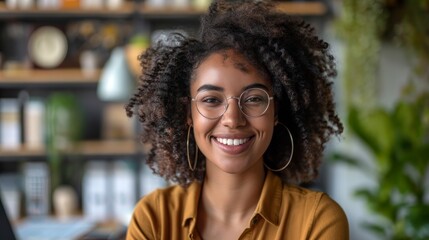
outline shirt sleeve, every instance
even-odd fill
[[[328,196],[326,194],[322,194],[317,205],[316,205],[314,214],[313,225],[309,234],[310,236],[306,239],[315,240],[349,240],[349,227],[347,218],[342,208],[333,200]]]
[[[158,224],[159,226],[156,216],[158,204],[158,193],[156,190],[154,193],[146,196],[142,198],[136,206],[133,213],[131,220],[128,227],[127,233],[126,240],[144,240],[148,239],[150,240],[157,239],[156,229],[159,229]]]

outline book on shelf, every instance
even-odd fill
[[[38,99],[31,99],[24,105],[24,122],[23,126],[24,130],[24,142],[26,146],[31,149],[35,149],[40,148],[44,146],[45,117],[45,105],[43,101]]]
[[[108,195],[108,162],[100,160],[92,160],[86,163],[82,184],[83,184],[82,189],[82,203],[83,213],[86,218],[95,221],[103,221],[109,218],[109,210],[108,201],[111,196]]]
[[[144,161],[143,161],[140,168],[139,178],[140,184],[140,196],[142,197],[146,195],[159,188],[167,187],[167,183],[164,179],[157,175],[153,173],[153,171],[146,165]]]
[[[125,225],[129,222],[137,199],[136,195],[137,183],[134,169],[134,165],[132,161],[118,159],[114,161],[92,160],[86,164],[82,187],[83,193],[83,212],[86,218],[98,221],[114,220]]]
[[[6,149],[15,149],[19,148],[21,141],[21,130],[22,132],[20,121],[20,103],[18,99],[12,98],[4,98],[0,100],[0,147]]]
[[[117,160],[113,162],[111,178],[112,184],[111,183],[113,195],[112,202],[113,215],[116,220],[126,225],[128,224],[131,219],[132,214],[134,207],[136,203],[137,196],[136,191],[136,174],[134,170],[134,165],[132,161],[122,160]]]

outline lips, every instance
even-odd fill
[[[243,138],[244,137],[236,138],[216,137],[212,138],[215,144],[224,152],[228,154],[234,155],[239,154],[247,150],[250,146],[253,141],[251,141],[255,138],[251,137]]]
[[[233,139],[231,138],[215,138],[216,140],[217,141],[225,145],[232,146],[242,145],[243,144],[249,141],[250,138]]]

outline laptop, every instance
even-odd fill
[[[10,222],[7,216],[5,209],[1,200],[1,197],[0,199],[0,239],[5,240],[15,240],[16,238]]]

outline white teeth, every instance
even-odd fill
[[[216,138],[217,141],[223,144],[231,146],[235,146],[240,145],[246,143],[249,139],[250,138],[238,139],[234,139],[220,138]]]

